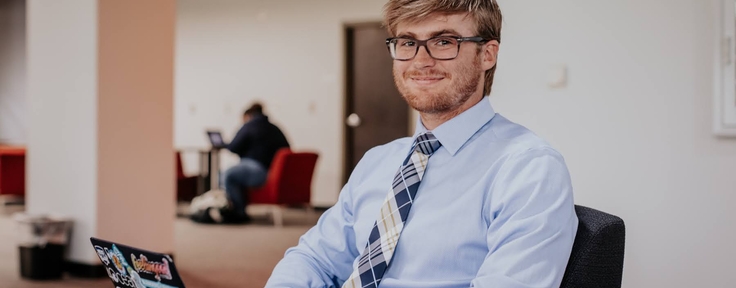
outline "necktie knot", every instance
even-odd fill
[[[421,134],[415,139],[414,146],[414,151],[418,151],[426,155],[430,156],[438,149],[442,146],[439,140],[430,132],[426,132]]]

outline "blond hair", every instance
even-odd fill
[[[502,19],[502,15],[496,0],[389,0],[384,9],[384,24],[390,35],[396,36],[396,26],[400,23],[414,23],[425,19],[430,15],[434,13],[451,14],[468,12],[474,19],[477,24],[477,35],[471,36],[479,36],[489,40],[496,40],[500,43],[501,37]],[[490,93],[497,64],[490,69],[485,71],[484,96]]]

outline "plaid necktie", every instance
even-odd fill
[[[427,132],[418,136],[414,142],[412,151],[405,160],[396,175],[391,189],[381,208],[379,218],[374,225],[368,240],[368,244],[359,258],[358,266],[343,285],[343,288],[349,287],[353,288],[372,287],[377,287],[389,265],[411,207],[430,157],[441,145],[431,132]]]

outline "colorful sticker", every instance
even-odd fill
[[[127,275],[126,267],[130,267],[129,266],[125,260],[123,255],[116,246],[114,243],[112,246],[112,250],[109,254],[116,269],[123,275]]]
[[[109,267],[105,267],[106,272],[107,270],[108,275],[115,283],[119,283],[120,282],[119,273],[114,270],[114,269]]]
[[[169,262],[165,258],[160,262],[148,261],[147,257],[141,254],[138,260],[135,255],[131,253],[131,261],[133,262],[133,266],[134,270],[140,273],[154,274],[157,280],[164,279],[171,280],[172,276],[169,267]]]
[[[129,267],[128,266],[127,271],[131,277],[131,281],[134,287],[137,288],[146,288],[146,287],[142,282],[143,279],[141,278],[139,274],[134,271]]]
[[[109,258],[105,249],[100,246],[96,245],[94,247],[98,255],[98,256],[105,266],[108,266],[110,262]]]

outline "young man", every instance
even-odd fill
[[[499,46],[502,15],[495,0],[390,0],[385,6],[386,24],[393,38],[386,40],[394,62],[394,81],[405,100],[421,114],[414,137],[401,139],[375,148],[365,154],[340,194],[337,204],[322,215],[317,225],[304,235],[297,246],[289,249],[273,272],[268,287],[559,287],[571,251],[577,228],[570,177],[562,156],[545,142],[526,129],[495,113],[485,95],[490,94]]]
[[[265,182],[268,170],[275,154],[281,148],[288,148],[289,144],[281,130],[269,121],[267,116],[263,114],[263,108],[261,104],[255,103],[243,113],[243,124],[232,141],[228,144],[227,149],[239,156],[241,160],[238,164],[228,169],[224,175],[224,186],[229,199],[231,201],[234,215],[228,215],[226,221],[232,223],[242,223],[251,220],[245,212],[247,201],[242,195],[248,187],[259,187]]]

